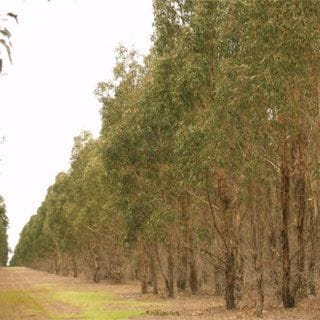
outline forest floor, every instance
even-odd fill
[[[195,296],[184,294],[179,294],[176,299],[167,299],[159,297],[155,297],[151,294],[143,295],[139,293],[139,285],[135,283],[124,285],[96,284],[90,283],[82,279],[76,279],[48,274],[24,268],[0,268],[0,320],[23,320],[32,319],[36,320],[63,319],[80,319],[99,320],[128,319],[164,320],[168,319],[176,320],[180,319],[219,320],[257,319],[254,315],[254,308],[240,307],[238,311],[229,312],[225,311],[223,300],[202,294]],[[320,297],[308,299],[298,305],[295,309],[285,310],[280,307],[276,308],[272,307],[266,308],[263,318],[267,320],[278,320],[297,319],[320,320]]]

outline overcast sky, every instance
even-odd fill
[[[5,137],[5,143],[0,146],[0,194],[4,196],[7,207],[7,213],[10,221],[9,234],[9,243],[12,249],[16,245],[22,228],[44,199],[48,187],[52,184],[57,173],[69,169],[69,159],[74,137],[84,130],[89,130],[97,135],[100,129],[99,104],[93,94],[97,82],[111,78],[114,64],[114,49],[121,43],[130,48],[134,48],[143,53],[148,51],[152,29],[152,0],[53,0],[49,3],[45,0],[0,0],[0,13],[9,11],[19,13],[19,24],[9,23],[13,36],[13,65],[5,69],[5,74],[0,76],[0,135]]]

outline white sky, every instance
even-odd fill
[[[115,60],[114,50],[120,43],[144,53],[148,51],[152,29],[152,0],[53,0],[49,3],[45,0],[0,0],[0,13],[11,11],[19,14],[19,25],[12,22],[8,25],[13,34],[13,65],[5,70],[6,74],[0,76],[0,135],[5,136],[6,142],[0,146],[0,193],[5,198],[10,225],[9,230],[9,243],[12,249],[17,243],[21,230],[31,215],[35,213],[45,196],[48,187],[52,184],[57,173],[69,169],[69,160],[74,137],[84,130],[89,130],[97,135],[100,129],[99,104],[93,94],[97,82],[110,79]]]

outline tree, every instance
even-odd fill
[[[169,297],[174,297],[176,289],[196,294],[200,287],[214,281],[216,295],[224,295],[227,310],[235,309],[245,290],[255,287],[256,313],[261,317],[265,298],[280,298],[285,308],[294,307],[296,300],[315,293],[317,250],[319,174],[319,49],[318,26],[320,6],[316,1],[289,1],[154,0],[155,27],[151,52],[143,61],[136,52],[119,46],[112,81],[99,83],[96,92],[101,103],[102,129],[98,140],[85,132],[75,138],[70,171],[59,175],[54,185],[50,187],[43,205],[22,234],[15,257],[26,256],[25,263],[39,265],[41,259],[52,262],[56,248],[61,256],[61,268],[67,270],[67,260],[79,261],[80,271],[98,281],[101,277],[122,279],[124,273],[140,280],[143,294],[148,292],[148,283],[152,283],[154,294],[163,288]],[[49,238],[47,255],[34,245],[44,235]],[[29,253],[20,250],[32,244],[34,249]],[[163,284],[157,280],[161,274]]]
[[[0,266],[7,266],[9,248],[8,247],[8,238],[7,233],[8,223],[8,219],[6,215],[6,209],[4,201],[4,200],[0,195]]]

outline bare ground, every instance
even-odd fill
[[[171,319],[228,320],[239,320],[243,319],[250,320],[256,319],[254,312],[254,307],[240,307],[238,311],[229,312],[225,311],[223,299],[203,294],[195,296],[184,294],[178,294],[176,298],[172,300],[159,297],[155,297],[151,294],[141,295],[139,284],[135,283],[124,285],[108,285],[104,283],[98,284],[89,283],[85,280],[53,275],[25,268],[0,268],[0,320],[18,320],[33,319],[37,320],[60,319],[127,319],[131,317],[138,319],[158,320]],[[80,307],[74,305],[68,301],[58,300],[54,298],[57,292],[105,293],[119,298],[113,303],[109,301],[103,308],[120,312],[126,309],[138,308],[144,316],[134,316],[125,313],[121,318],[121,313],[116,317],[100,316],[96,313],[81,313],[81,309],[88,307],[84,305]],[[290,319],[303,320],[320,320],[320,296],[312,299],[307,299],[298,303],[297,307],[291,310],[285,310],[281,307],[267,306],[262,317],[267,320],[286,320]],[[91,299],[88,305],[94,303]]]

